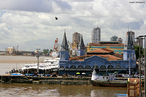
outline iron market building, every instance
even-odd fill
[[[135,71],[134,70],[136,66],[136,62],[135,51],[133,47],[133,43],[130,41],[131,39],[129,34],[128,43],[129,43],[127,48],[123,50],[123,55],[117,54],[112,50],[105,48],[101,48],[90,51],[86,53],[85,52],[85,47],[83,39],[83,37],[81,37],[78,48],[78,56],[74,57],[70,57],[69,54],[69,47],[67,42],[66,33],[64,33],[62,44],[60,52],[60,59],[59,64],[60,68],[59,69],[59,75],[67,74],[67,73],[71,75],[76,75],[76,72],[84,73],[83,72],[89,76],[92,74],[93,68],[99,69],[99,73],[103,75],[107,75],[108,73],[112,73],[116,71],[125,71],[129,70],[129,65],[131,70],[131,71]]]

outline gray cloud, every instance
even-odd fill
[[[71,7],[67,2],[58,0],[54,0],[55,3],[63,10],[71,10]]]
[[[62,42],[64,30],[66,30],[67,40],[72,42],[72,35],[74,32],[78,32],[82,34],[84,39],[86,45],[90,41],[91,35],[91,30],[96,27],[101,27],[101,40],[108,41],[112,35],[116,35],[122,38],[125,42],[126,33],[128,30],[128,26],[129,24],[129,29],[135,31],[137,36],[143,34],[146,27],[146,21],[145,4],[131,4],[126,0],[122,1],[112,0],[109,2],[108,0],[51,0],[0,0],[0,39],[1,40],[0,45],[0,50],[4,50],[7,47],[19,45],[19,50],[35,50],[39,44],[41,48],[47,48],[52,49],[54,45],[54,41],[57,37],[59,40],[59,44],[63,43]],[[57,16],[59,20],[55,20],[55,16]],[[84,1],[89,1],[85,3]]]
[[[58,6],[59,7],[63,10],[70,10],[71,8],[71,7],[67,2],[58,0],[1,0],[0,3],[0,9],[5,10],[13,10],[28,11],[41,12],[45,12],[49,13],[53,11],[52,1],[53,2],[55,2]],[[55,8],[54,9],[55,11]]]
[[[121,30],[119,29],[127,28],[128,31],[128,29],[131,30],[129,29],[137,30],[135,29],[140,29],[143,24],[144,24],[144,20],[141,20],[137,22],[124,23],[124,22],[118,19],[113,19],[115,20],[110,21],[110,23],[109,27],[114,30]]]

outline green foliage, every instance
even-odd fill
[[[49,52],[49,49],[43,49],[43,53],[46,54]]]
[[[136,57],[137,60],[139,57],[139,46],[134,46]],[[144,52],[142,47],[140,45],[141,55],[142,57],[144,53]]]
[[[54,50],[50,49],[50,53]]]

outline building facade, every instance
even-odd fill
[[[99,43],[101,35],[101,31],[99,27],[95,28],[94,27],[92,31],[91,32],[91,43]]]
[[[123,55],[124,44],[123,43],[119,43],[118,41],[113,42],[115,41],[102,41],[99,43],[89,43],[89,45],[87,47],[87,52],[101,48],[105,48],[111,50],[112,50],[116,53],[121,55],[122,53]]]
[[[143,38],[140,37],[139,39],[137,36],[135,43],[134,41],[134,45],[143,47]]]
[[[108,49],[100,48],[100,51],[98,48],[98,51],[93,50],[86,54],[83,54],[83,55],[70,58],[69,57],[69,53],[67,48],[68,46],[65,41],[67,41],[66,36],[64,33],[64,37],[63,39],[60,58],[59,65],[60,66],[59,71],[59,75],[67,74],[67,73],[71,75],[76,75],[76,72],[85,73],[89,76],[93,73],[92,72],[93,68],[98,69],[99,69],[100,72],[99,73],[103,75],[108,75],[106,74],[111,73],[115,71],[122,70],[127,70],[130,66],[131,70],[134,70],[136,66],[136,58],[132,55],[135,54],[134,50],[130,51],[131,50],[125,50],[124,52],[124,56],[128,55],[127,56],[125,59],[125,56],[123,61],[122,58],[119,57],[114,55],[113,54],[114,51]],[[85,50],[84,48],[80,48],[81,50]],[[134,57],[129,57],[130,55],[130,54]]]
[[[134,46],[135,45],[133,45],[135,41],[135,32],[132,31],[128,31],[126,34],[126,40],[125,49],[131,49],[132,48],[133,50]]]
[[[80,40],[80,33],[76,32],[73,34],[73,36],[72,40],[73,38],[72,43],[76,42],[74,43],[79,44]]]

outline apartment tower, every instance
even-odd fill
[[[91,32],[91,43],[99,43],[101,34],[101,31],[99,27],[95,28],[94,27],[92,31]]]

